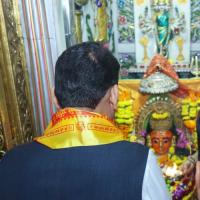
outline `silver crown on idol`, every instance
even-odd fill
[[[178,88],[178,84],[177,81],[166,75],[165,74],[158,71],[153,74],[147,77],[148,78],[143,78],[140,83],[139,91],[142,93],[151,94],[162,94],[174,91],[175,90]]]

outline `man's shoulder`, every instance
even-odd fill
[[[120,148],[131,149],[137,149],[139,151],[148,152],[149,150],[149,148],[139,143],[126,141],[123,141],[114,143],[116,146],[120,146]]]
[[[34,154],[38,151],[40,151],[41,147],[41,145],[36,143],[37,142],[29,142],[31,143],[23,144],[19,145],[6,152],[6,153],[2,159],[2,162],[6,161],[7,159],[11,160],[9,159],[17,159],[19,160],[27,156],[29,156],[33,153]]]
[[[148,156],[149,152],[149,148],[141,144],[137,143],[135,143],[127,141],[119,141],[121,142],[117,142],[101,146],[94,148],[97,150],[94,152],[99,151],[97,152],[102,152],[101,149],[105,152],[109,152],[113,155],[111,156],[121,156],[126,157],[127,155],[127,159],[133,157],[140,157],[146,160]]]

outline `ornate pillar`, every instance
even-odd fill
[[[18,5],[18,0],[1,0],[0,3],[0,67],[0,152],[5,151],[11,148],[16,145],[27,142],[31,141],[34,133],[33,116],[30,94],[28,82],[28,75],[25,60],[24,51],[19,14]]]

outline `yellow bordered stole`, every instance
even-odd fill
[[[114,122],[109,119],[105,116],[101,115],[97,113],[71,108],[66,108],[59,111],[53,115],[52,120],[47,128],[44,132],[43,136],[35,138],[34,140],[52,149],[57,149],[73,147],[82,146],[89,146],[107,144],[116,142],[121,141],[126,139],[126,136],[115,126]]]

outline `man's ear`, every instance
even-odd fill
[[[53,86],[52,91],[53,102],[58,110],[61,109],[60,105],[59,104],[56,96],[55,95],[55,88]]]
[[[113,107],[115,111],[117,109],[118,97],[118,86],[116,83],[115,85],[111,87],[110,92],[110,97],[109,101],[110,99],[110,103]]]

